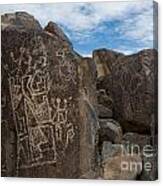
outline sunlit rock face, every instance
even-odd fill
[[[123,56],[123,55],[124,54],[120,53],[107,49],[97,49],[93,51],[93,57],[94,61],[96,64],[98,76],[98,78],[101,77],[108,75],[112,72],[112,68],[114,64],[118,57]]]
[[[59,27],[54,23],[50,22],[45,29],[42,29],[38,22],[30,15],[24,12],[19,12],[12,14],[6,14],[2,16],[2,97],[2,176],[44,177],[75,178],[85,177],[94,178],[96,175],[96,148],[98,123],[95,108],[96,101],[95,96],[95,87],[96,69],[91,68],[88,63],[74,51],[71,43]],[[92,88],[86,83],[91,81]],[[92,69],[92,73],[87,72]],[[89,139],[84,141],[82,139]]]

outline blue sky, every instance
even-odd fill
[[[134,53],[145,48],[153,48],[153,0],[137,0],[133,1],[123,1],[119,2],[115,1],[110,2],[78,3],[65,3],[43,4],[27,4],[5,5],[0,5],[0,10],[1,14],[10,12],[19,11],[25,11],[33,15],[40,22],[43,28],[50,21],[56,22],[64,31],[70,39],[73,44],[75,50],[82,55],[87,56],[91,56],[92,50],[100,48],[107,48],[111,49],[128,54]]]

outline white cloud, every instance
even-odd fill
[[[128,12],[134,11],[135,12],[140,11],[146,8],[148,8],[151,2],[150,0],[145,0],[143,2],[139,0],[138,1],[114,2],[108,2],[80,3],[66,3],[44,4],[28,4],[6,5],[1,5],[1,9],[0,7],[1,12],[22,10],[27,11],[32,14],[38,19],[39,19],[44,26],[46,21],[51,20],[61,24],[72,30],[76,31],[80,31],[91,30],[97,27],[99,23],[110,20],[117,19],[123,20]]]
[[[148,10],[141,12],[143,13],[138,14],[133,17],[129,18],[123,22],[122,26],[119,28],[119,32],[121,32],[121,36],[122,35],[127,38],[130,38],[136,41],[137,40],[139,41],[137,42],[144,43],[142,44],[147,45],[152,44],[153,38],[153,14],[152,9],[148,9]]]
[[[152,9],[152,0],[136,0],[134,1],[124,1],[118,2],[114,1],[110,2],[105,2],[83,3],[66,3],[44,4],[27,4],[5,5],[0,5],[0,10],[1,14],[5,12],[26,11],[35,16],[43,26],[45,26],[48,21],[53,21],[61,25],[65,28],[70,31],[70,36],[72,35],[75,40],[80,42],[80,44],[84,43],[92,37],[93,33],[97,32],[97,30],[101,31],[105,30],[101,25],[101,23],[106,22],[117,20],[121,21],[121,26],[116,29],[116,32],[118,32],[123,36],[131,39],[140,41],[140,43],[144,43],[144,45],[149,46],[153,40]],[[106,29],[111,29],[110,27]]]
[[[143,49],[141,48],[134,48],[130,47],[130,49],[128,48],[122,48],[118,47],[120,48],[116,48],[112,50],[122,53],[126,55],[130,55],[138,52]]]
[[[80,54],[84,57],[90,57],[91,58],[92,57],[92,53],[82,53]]]

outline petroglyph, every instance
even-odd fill
[[[70,142],[71,144],[75,135],[74,128],[74,127],[72,123],[68,123],[66,127],[67,129],[66,142],[65,146],[67,147]]]
[[[69,110],[68,106],[72,101],[72,97],[65,98],[55,97],[49,100],[49,92],[52,85],[50,75],[48,71],[47,54],[42,38],[40,36],[36,36],[29,41],[33,49],[24,46],[20,47],[18,57],[12,50],[10,53],[11,63],[16,64],[16,68],[13,70],[8,79],[11,99],[14,121],[15,121],[17,136],[17,171],[22,168],[27,168],[40,165],[55,163],[57,160],[57,152],[56,147],[57,143],[62,143],[62,151],[64,151],[73,140],[75,135],[75,129],[73,123],[69,119]],[[59,64],[55,66],[56,73],[61,80],[60,87],[64,87],[68,85],[68,82],[76,83],[76,70],[74,65],[70,61],[66,61],[67,56],[67,51],[63,50],[59,50],[55,53],[59,60]]]
[[[63,49],[64,50],[59,50],[56,52],[56,56],[57,56],[59,61],[59,65],[57,66],[56,66],[58,73],[59,79],[64,82],[70,82],[70,81],[74,84],[78,83],[76,81],[77,72],[76,74],[76,71],[75,66],[70,60],[69,62],[67,55],[68,57],[69,52]]]
[[[49,88],[49,75],[46,70],[47,66],[47,54],[41,37],[39,36],[30,40],[30,43],[33,43],[32,51],[30,48],[25,48],[24,46],[19,48],[19,54],[16,58],[16,54],[14,52],[10,52],[11,62],[16,64],[16,68],[11,72],[8,80],[14,119],[16,125],[17,139],[17,171],[21,168],[31,167],[45,164],[46,163],[56,163],[56,151],[55,142],[54,127],[50,123],[52,122],[51,117],[51,109],[49,105],[48,94]]]
[[[53,122],[52,122],[55,127],[56,135],[56,140],[62,142],[63,145],[64,143],[64,148],[67,148],[68,144],[72,142],[73,138],[75,135],[74,128],[73,124],[68,121],[68,114],[69,112],[68,107],[68,103],[71,104],[72,98],[73,97],[69,97],[69,99],[63,99],[63,100],[57,97],[56,99],[52,99],[53,105],[53,109],[54,107],[55,111],[52,118]],[[66,141],[63,142],[64,137],[66,134]]]
[[[18,106],[22,98],[21,87],[21,86],[18,81],[17,78],[16,76],[16,78],[12,77],[9,78],[10,93],[12,101],[13,110],[17,110],[16,109]]]

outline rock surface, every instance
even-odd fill
[[[98,117],[101,119],[112,118],[113,114],[112,115],[112,111],[113,110],[109,109],[101,104],[98,104],[97,107],[98,113]]]
[[[117,55],[117,57],[111,57],[116,55],[113,51],[111,56],[110,51],[104,50],[100,52],[94,52],[94,60],[99,64],[103,64],[105,60],[105,64],[110,64],[110,68],[109,73],[105,73],[103,77],[99,77],[97,85],[98,92],[105,91],[105,95],[100,95],[98,100],[100,104],[105,104],[103,100],[111,99],[113,103],[113,117],[120,122],[123,127],[124,131],[143,133],[150,133],[157,130],[157,68],[157,54],[156,50],[144,50],[136,54],[128,56],[121,55]],[[107,57],[103,59],[104,53]]]
[[[102,77],[107,75],[111,73],[112,69],[112,67],[114,63],[117,59],[119,56],[123,56],[123,54],[106,49],[97,49],[99,50],[94,50],[93,53],[93,58],[96,64],[98,75],[98,77]]]
[[[45,28],[44,27],[44,31],[53,37],[55,37],[58,41],[62,43],[62,41],[65,45],[65,48],[67,43],[67,47],[70,47],[68,48],[72,47],[72,45],[69,39],[64,33],[61,28],[57,27],[59,26],[53,22],[49,22]]]
[[[68,39],[56,24],[51,23],[43,30],[32,16],[26,13],[17,12],[17,13],[2,16],[2,124],[2,134],[7,131],[7,135],[2,135],[2,168],[3,166],[2,176],[39,177],[81,178],[84,174],[90,178],[95,177],[96,167],[96,146],[98,123],[94,106],[96,101],[95,94],[95,85],[96,71],[92,69],[92,73],[88,73],[92,67],[88,61],[83,59],[74,51]],[[91,83],[91,88],[87,82]]]
[[[144,180],[154,180],[158,177],[157,166],[157,146],[153,145],[153,140],[151,136],[138,134],[136,133],[126,133],[123,137],[122,144],[129,149],[130,152],[135,153],[140,156],[141,156],[143,162],[144,168],[143,166],[142,172],[139,179]],[[149,166],[149,170],[148,168]]]
[[[116,156],[105,161],[104,166],[103,164],[104,170],[103,177],[104,179],[115,180],[136,180],[139,175],[140,175],[141,171],[141,169],[139,168],[135,170],[131,170],[127,168],[126,169],[128,170],[123,170],[120,165],[125,162],[125,165],[129,166],[132,163],[137,164],[140,168],[140,165],[142,162],[140,157],[136,155],[132,156],[130,155],[126,155],[128,156]]]
[[[122,139],[122,143],[128,145],[138,145],[140,150],[141,151],[142,151],[145,145],[150,145],[152,140],[151,136],[138,134],[139,133],[135,133],[129,132],[131,133],[125,133]]]
[[[102,49],[93,51],[93,58],[96,63],[98,75],[97,82],[97,97],[99,106],[99,118],[100,126],[103,130],[99,132],[100,140],[100,147],[101,157],[105,156],[105,158],[111,153],[113,157],[103,166],[105,179],[128,179],[149,180],[153,180],[158,177],[157,166],[157,135],[158,131],[157,110],[157,51],[153,49],[144,50],[129,56],[122,55],[110,50]],[[131,157],[129,160],[135,157],[137,160],[137,157],[142,159],[142,171],[140,175],[133,173],[127,172],[123,174],[118,166],[122,160],[118,155],[115,159],[112,153],[116,150],[111,150],[111,146],[114,149],[112,144],[105,147],[104,143],[110,141],[113,143],[117,143],[113,139],[112,133],[108,132],[106,128],[101,127],[101,118],[109,116],[107,115],[106,108],[113,114],[109,119],[113,119],[118,121],[123,130],[124,136],[117,141],[126,148],[128,148],[128,152]],[[153,153],[151,157],[146,157],[143,150],[145,146],[148,150],[153,149]],[[122,159],[128,161],[126,156]],[[146,170],[151,166],[150,171]],[[103,152],[103,144],[105,148]]]
[[[83,58],[80,64],[79,73],[80,82],[79,85],[80,89],[80,93],[79,110],[81,120],[80,131],[80,155],[81,153],[80,160],[80,164],[81,178],[94,178],[98,176],[98,167],[97,161],[98,155],[98,151],[97,147],[98,143],[98,131],[99,129],[98,116],[96,115],[97,111],[96,109],[97,101],[95,94],[96,90],[96,83],[95,85],[96,77],[96,68],[94,63],[91,58]]]
[[[117,110],[115,114],[117,118],[122,124],[125,131],[133,131],[145,133],[151,133],[151,125],[155,127],[156,123],[156,117],[157,117],[154,113],[154,109],[156,106],[156,99],[155,84],[156,82],[154,78],[155,77],[156,70],[154,67],[156,66],[157,54],[155,50],[145,50],[135,55],[123,57],[119,58],[115,67],[113,71],[113,83],[114,109]],[[154,123],[152,123],[153,121],[154,119]]]
[[[27,30],[40,31],[42,30],[41,26],[37,20],[31,15],[25,12],[17,12],[15,13],[5,14],[1,16],[1,27],[2,31],[4,28],[5,30],[8,29],[15,29],[19,31]]]
[[[121,143],[122,139],[122,131],[121,127],[119,123],[112,119],[100,119],[99,122],[100,127],[99,131],[99,135],[100,141],[110,141],[114,143]]]
[[[123,145],[112,145],[111,143],[105,142],[103,146],[102,157],[103,157],[102,162],[102,176],[104,179],[115,180],[136,180],[136,179],[140,174],[142,170],[142,162],[141,157],[136,154],[127,154],[125,148],[124,149]],[[132,167],[133,165],[133,169]]]

